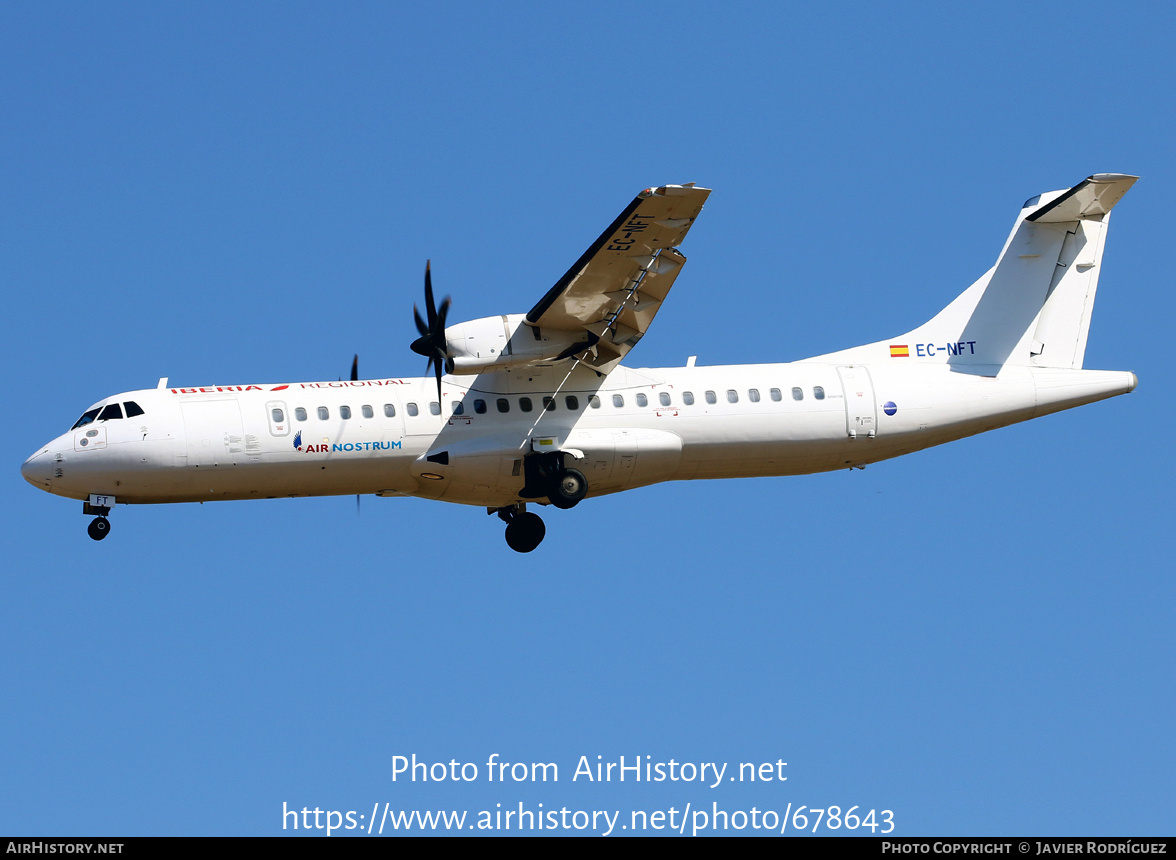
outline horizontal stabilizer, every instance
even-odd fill
[[[1052,223],[1070,222],[1082,219],[1106,215],[1138,179],[1139,177],[1121,174],[1094,174],[1027,216],[1026,220],[1033,222]]]

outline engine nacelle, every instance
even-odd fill
[[[474,374],[489,370],[496,370],[529,365],[546,364],[569,357],[589,347],[595,338],[587,331],[542,330],[538,327],[526,324],[524,314],[511,314],[472,320],[445,328],[447,355],[452,358],[455,374]]]

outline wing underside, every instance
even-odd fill
[[[603,373],[617,364],[644,335],[687,259],[676,249],[701,210],[711,190],[689,185],[655,187],[642,191],[525,317],[527,324],[540,329],[583,333],[584,338],[570,353]]]

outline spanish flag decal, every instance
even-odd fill
[[[890,357],[894,358],[899,357],[909,357],[909,350],[908,345],[890,345]]]

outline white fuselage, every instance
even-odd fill
[[[89,422],[53,440],[25,462],[22,472],[33,485],[64,497],[114,496],[119,503],[157,503],[348,494],[410,495],[493,508],[515,503],[524,484],[522,458],[533,451],[562,450],[587,478],[590,496],[666,481],[813,473],[863,465],[1133,390],[1136,380],[1133,373],[1009,366],[956,368],[894,359],[887,363],[843,365],[813,361],[782,364],[613,370],[606,378],[582,366],[568,373],[567,364],[444,378],[440,404],[433,378],[150,389],[113,396],[95,406],[134,401],[144,414]]]

